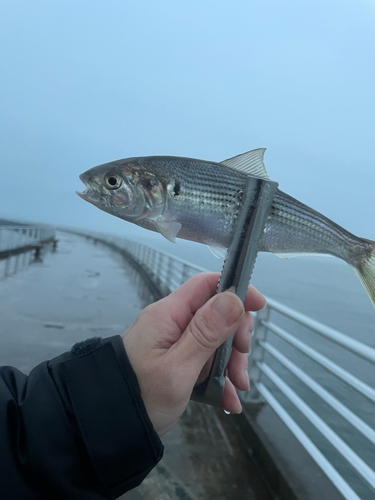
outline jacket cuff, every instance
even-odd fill
[[[127,356],[120,335],[86,344],[80,347],[75,346],[72,351],[54,359],[49,363],[49,370],[71,408],[71,414],[76,422],[93,466],[102,484],[115,497],[139,485],[163,456],[163,446],[147,414],[142,398],[138,382]]]

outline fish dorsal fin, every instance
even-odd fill
[[[176,243],[175,239],[182,226],[181,224],[175,221],[170,221],[154,220],[154,221],[157,231],[161,233],[165,238],[174,243]]]
[[[245,174],[254,176],[255,177],[267,180],[270,180],[265,167],[263,160],[264,154],[266,150],[265,148],[260,148],[236,156],[226,160],[222,161],[221,164]]]

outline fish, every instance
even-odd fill
[[[251,176],[270,181],[264,162],[265,148],[259,148],[220,162],[215,162],[190,158],[170,156],[148,156],[123,159],[99,165],[84,172],[80,177],[87,190],[77,193],[80,197],[106,212],[146,229],[158,232],[171,242],[179,238],[208,245],[216,256],[224,255],[230,244],[247,176]],[[271,252],[282,257],[315,254],[331,255],[347,262],[354,270],[375,306],[375,242],[355,236],[323,215],[278,189],[277,190],[267,217],[263,233],[258,244],[258,251]]]

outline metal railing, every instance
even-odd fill
[[[0,254],[22,248],[27,248],[28,246],[43,242],[54,238],[55,234],[55,230],[53,228],[46,226],[8,226],[0,226]]]
[[[102,233],[94,232],[77,231],[68,229],[68,231],[109,244],[131,255],[134,260],[146,270],[149,276],[155,284],[161,291],[163,295],[167,295],[177,288],[183,283],[196,274],[200,272],[207,272],[207,270],[182,259],[176,257],[168,253],[159,251],[146,245],[127,239]]]
[[[368,444],[369,455],[375,453],[375,429],[364,420],[366,413],[374,415],[375,405],[375,389],[342,366],[319,351],[326,348],[326,340],[341,348],[343,353],[348,352],[353,360],[359,357],[368,363],[368,380],[374,380],[370,374],[375,372],[375,349],[268,298],[268,306],[256,315],[254,332],[249,362],[249,371],[252,387],[244,396],[245,401],[256,402],[261,397],[270,405],[317,463],[336,486],[346,499],[357,499],[361,498],[336,470],[313,441],[291,415],[291,410],[286,411],[264,382],[270,382],[292,405],[301,414],[306,418],[334,449],[337,453],[356,473],[371,490],[375,491],[375,471],[346,442],[339,434],[351,435],[353,443],[357,438],[352,432],[360,433]],[[335,412],[346,423],[335,429],[331,426],[296,392],[301,386],[307,388],[320,398],[321,402]],[[293,362],[274,345],[276,339],[283,340],[279,344],[292,346],[301,356],[295,356],[297,363],[302,364],[305,356],[325,370],[324,384],[319,383],[303,369]],[[322,349],[318,350],[299,338],[297,334],[292,334],[272,321],[269,316],[274,313],[288,319],[306,329],[312,334],[320,336],[324,341],[319,343]],[[339,381],[347,385],[358,395],[366,399],[357,409],[367,408],[362,418],[340,401],[332,392],[339,393],[339,384],[336,388],[332,375]],[[300,383],[295,390],[278,375],[271,363],[281,366]],[[337,418],[330,418],[334,423]]]
[[[240,394],[243,401],[250,404],[261,403],[270,405],[300,443],[333,483],[345,499],[356,500],[363,498],[375,498],[375,472],[365,460],[375,463],[375,389],[371,384],[375,379],[375,349],[306,316],[267,297],[267,307],[255,314],[255,326],[249,358],[250,391]],[[97,233],[84,233],[89,237],[93,237],[127,252],[140,265],[145,269],[150,277],[167,295],[192,276],[206,270],[190,263],[142,244],[121,238]],[[366,368],[360,377],[347,368],[362,366]],[[338,395],[345,393],[344,386],[350,389],[346,404]],[[290,322],[289,331],[279,325]],[[353,480],[350,470],[354,470],[358,480]],[[318,437],[312,432],[311,427],[318,431]],[[271,320],[271,316],[277,316],[277,322]]]

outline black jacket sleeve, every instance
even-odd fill
[[[121,337],[117,336],[103,340],[98,338],[75,346],[72,351],[37,366],[27,377],[15,368],[7,367],[0,368],[0,496],[1,500],[84,499],[114,499],[140,484],[145,477],[163,456],[163,446],[149,419],[142,400],[137,379],[124,350]]]

